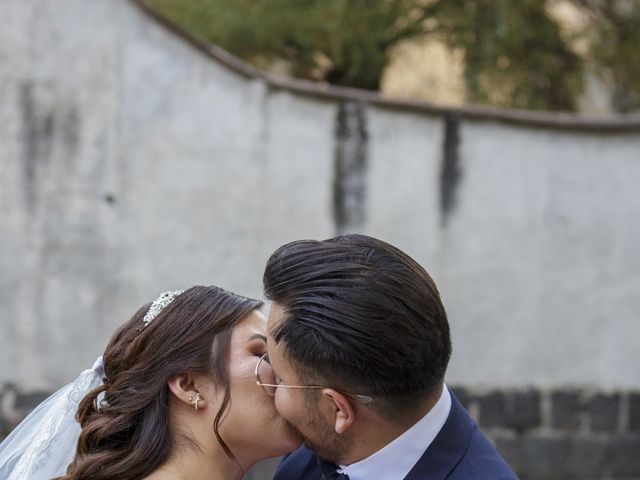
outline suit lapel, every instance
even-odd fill
[[[450,391],[452,400],[450,413],[444,425],[434,440],[416,464],[407,475],[404,480],[444,480],[464,455],[471,439],[472,425],[471,419],[452,393]]]

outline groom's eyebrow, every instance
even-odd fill
[[[247,339],[247,342],[251,341],[255,339],[260,339],[264,341],[265,343],[267,342],[267,338],[264,335],[256,333]]]

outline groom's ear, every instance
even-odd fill
[[[169,388],[176,399],[188,405],[195,410],[196,402],[197,399],[197,411],[206,408],[207,404],[206,400],[198,389],[196,385],[198,385],[198,376],[187,373],[183,373],[171,377],[167,382]]]
[[[340,392],[330,388],[322,389],[322,395],[330,402],[329,404],[333,413],[334,429],[336,433],[341,434],[347,431],[353,423],[355,419],[355,412],[353,408],[349,397]]]

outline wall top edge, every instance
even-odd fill
[[[616,134],[640,132],[640,114],[597,116],[587,116],[561,112],[549,112],[509,109],[476,105],[468,105],[461,107],[446,107],[423,101],[392,98],[384,96],[378,92],[271,75],[254,67],[216,45],[205,42],[187,32],[146,4],[144,0],[128,0],[150,18],[210,58],[248,80],[258,80],[264,82],[269,90],[275,91],[284,90],[298,95],[330,101],[351,101],[374,105],[383,109],[406,111],[436,116],[452,116],[464,120],[485,121],[556,130],[569,130],[587,133],[595,132]]]

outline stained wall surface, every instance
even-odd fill
[[[326,238],[341,232],[358,231],[388,240],[419,260],[437,280],[453,329],[454,353],[447,381],[454,384],[504,386],[594,385],[600,388],[637,388],[640,384],[640,320],[640,122],[602,128],[568,119],[564,125],[540,115],[533,121],[465,110],[445,110],[372,99],[371,95],[297,83],[281,84],[183,37],[130,0],[1,0],[0,11],[0,384],[12,382],[24,389],[50,390],[70,380],[100,354],[113,330],[160,291],[212,283],[252,297],[261,295],[261,273],[269,254],[282,243],[299,238]]]

